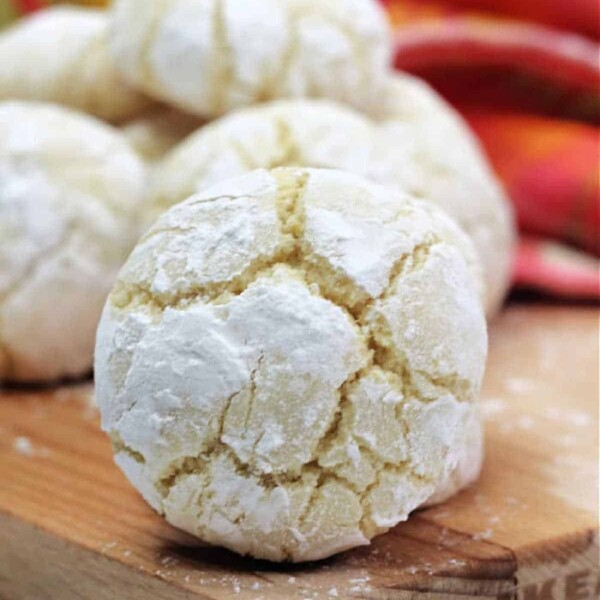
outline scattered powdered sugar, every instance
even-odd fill
[[[530,430],[534,428],[535,424],[535,420],[531,417],[526,415],[521,415],[517,420],[517,424],[518,428],[525,430]]]
[[[476,541],[488,540],[492,538],[493,536],[493,529],[489,528],[481,532],[478,532],[472,535],[472,539]]]
[[[449,559],[448,562],[449,565],[457,567],[465,566],[469,563],[465,560],[456,559],[452,558],[454,559]]]
[[[563,447],[568,449],[569,448],[574,448],[577,444],[577,437],[572,434],[564,434],[558,437],[558,444]]]
[[[25,456],[33,456],[34,454],[33,447],[29,438],[22,436],[15,438],[14,449],[19,453]]]
[[[481,413],[484,419],[488,420],[506,411],[508,406],[505,400],[497,398],[488,398],[482,400],[479,404]]]
[[[511,393],[519,395],[525,395],[533,391],[536,387],[534,382],[528,379],[512,377],[507,379],[503,382],[506,390]]]
[[[352,586],[349,591],[352,593],[367,593],[371,591],[372,590],[371,586]]]
[[[593,424],[594,420],[589,414],[583,411],[577,410],[566,409],[554,406],[546,408],[545,414],[549,419],[574,427],[580,428],[587,427]]]
[[[13,446],[14,449],[17,453],[27,457],[44,457],[49,455],[49,449],[40,447],[35,447],[29,438],[25,436],[18,436],[15,440]]]
[[[104,554],[110,550],[111,550],[117,547],[118,543],[115,541],[109,541],[111,542],[106,542],[101,546],[100,550],[102,554]]]

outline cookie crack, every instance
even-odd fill
[[[57,102],[65,104],[70,104],[69,99],[82,109],[90,110],[89,98],[83,94],[84,88],[80,85],[80,79],[79,74],[84,72],[84,67],[90,56],[101,46],[104,34],[100,34],[95,34],[93,38],[89,39],[87,44],[81,52],[73,56],[70,63],[64,66],[62,76],[55,81],[55,86]]]
[[[44,266],[58,255],[75,235],[77,222],[74,220],[65,224],[64,232],[56,242],[47,248],[31,262],[18,279],[4,293],[0,294],[0,305],[4,304],[20,291],[24,285],[40,271]]]
[[[151,60],[152,54],[152,47],[158,37],[158,33],[163,21],[163,18],[171,4],[165,0],[154,0],[152,7],[153,15],[141,44],[140,51],[138,56],[139,64],[138,64],[141,82],[145,86],[151,89],[155,88],[156,80]]]
[[[368,537],[379,528],[374,524],[370,504],[372,492],[381,484],[383,474],[398,473],[424,486],[432,485],[432,481],[416,472],[410,456],[405,460],[391,463],[368,448],[360,438],[352,435],[362,455],[374,471],[374,480],[362,489],[334,468],[319,465],[319,456],[327,446],[342,435],[343,422],[350,408],[349,394],[353,386],[374,367],[400,380],[403,395],[424,402],[428,401],[413,380],[413,373],[406,357],[389,347],[373,324],[370,312],[377,304],[393,294],[400,280],[408,274],[422,268],[426,264],[432,249],[442,241],[433,235],[397,259],[390,271],[387,284],[377,297],[371,297],[352,281],[323,258],[315,255],[305,242],[306,213],[303,198],[309,179],[309,172],[279,170],[274,172],[278,187],[275,204],[283,240],[276,256],[267,259],[262,258],[248,267],[243,275],[219,288],[211,287],[207,301],[224,302],[233,294],[240,294],[259,277],[279,265],[285,266],[303,277],[308,286],[316,286],[319,291],[311,291],[344,311],[349,321],[365,336],[367,346],[371,351],[367,364],[350,374],[338,390],[339,399],[326,432],[316,443],[310,459],[297,470],[290,472],[265,473],[254,460],[244,462],[222,438],[227,411],[235,394],[228,402],[221,416],[221,428],[217,439],[211,440],[199,455],[183,457],[174,461],[154,483],[164,499],[181,479],[192,474],[202,474],[213,461],[226,456],[238,475],[252,479],[266,490],[295,483],[311,473],[318,474],[318,480],[298,521],[302,528],[318,500],[320,491],[327,482],[335,480],[356,495],[362,510],[362,515],[356,526]],[[177,302],[198,300],[199,289],[191,291]],[[400,413],[395,415],[408,435],[409,426]],[[429,377],[431,381],[439,385],[449,384],[448,381]],[[156,296],[150,296],[149,301],[156,301]],[[291,552],[291,544],[285,552]],[[251,405],[246,416],[251,414]]]
[[[282,85],[285,89],[285,83],[292,65],[300,49],[300,40],[298,28],[299,14],[292,6],[288,6],[287,24],[289,35],[289,41],[285,50],[282,54],[278,67],[273,74],[265,78],[261,89],[257,89],[256,98],[257,103],[271,100],[276,97],[281,95],[282,91]]]
[[[304,229],[304,214],[301,204],[301,197],[310,177],[306,172],[296,175],[280,171],[276,174],[278,189],[275,205],[283,239],[282,243],[272,256],[261,256],[250,263],[241,273],[229,280],[208,285],[195,285],[174,293],[157,293],[152,291],[149,285],[118,281],[109,298],[111,305],[121,310],[127,310],[144,307],[161,312],[167,309],[182,309],[199,300],[219,304],[225,302],[233,296],[239,296],[251,285],[269,270],[279,266],[292,266],[300,261],[300,242]],[[150,231],[144,239],[157,235],[159,231]]]
[[[231,45],[228,38],[227,20],[225,16],[225,4],[228,0],[214,0],[213,5],[213,18],[212,22],[213,32],[213,52],[212,63],[214,67],[213,79],[211,83],[212,89],[212,114],[222,114],[229,105],[226,101],[228,98],[228,93],[234,78],[235,73],[234,56]]]
[[[146,460],[144,456],[140,452],[136,451],[126,444],[123,440],[119,433],[113,431],[109,433],[109,436],[112,448],[114,454],[124,453],[134,460],[136,462],[140,464],[145,464]]]

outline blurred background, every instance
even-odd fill
[[[515,206],[521,238],[514,270],[514,287],[517,297],[595,303],[600,299],[600,134],[600,4],[595,0],[379,0],[385,5],[395,32],[395,67],[424,77],[466,117],[484,145]],[[52,0],[0,0],[0,28],[28,13],[59,2]],[[75,4],[97,6],[108,4],[104,0],[81,0]]]

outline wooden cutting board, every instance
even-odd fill
[[[5,392],[0,397],[0,599],[5,600],[200,600],[326,600],[333,599],[426,600],[492,598],[531,600],[586,600],[600,597],[598,557],[598,310],[590,308],[538,307],[515,306],[509,309],[492,327],[490,361],[481,405],[487,422],[487,459],[480,483],[444,505],[422,511],[372,544],[317,564],[281,566],[241,558],[220,549],[207,547],[169,526],[149,509],[113,464],[108,441],[99,430],[96,412],[91,403],[92,386],[79,386],[46,393]]]

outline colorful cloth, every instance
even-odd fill
[[[566,297],[600,299],[600,272],[597,257],[600,252],[600,59],[600,5],[597,0],[441,0],[383,0],[395,30],[396,68],[410,71],[426,79],[464,114],[480,138],[515,207],[522,238],[515,266],[514,285]],[[576,246],[587,253],[570,248],[565,244]]]
[[[465,115],[482,141],[515,206],[519,226],[523,236],[516,262],[514,281],[516,285],[567,297],[600,299],[600,273],[596,257],[600,254],[600,45],[600,3],[596,0],[381,0],[388,11],[395,31],[396,68],[410,71],[426,79]],[[61,0],[0,0],[0,26],[24,14]],[[107,0],[80,0],[77,4],[104,5]]]
[[[77,0],[69,2],[66,0],[0,0],[0,28],[7,25],[19,16],[35,11],[54,4],[67,3],[91,6],[106,6],[109,0]]]

